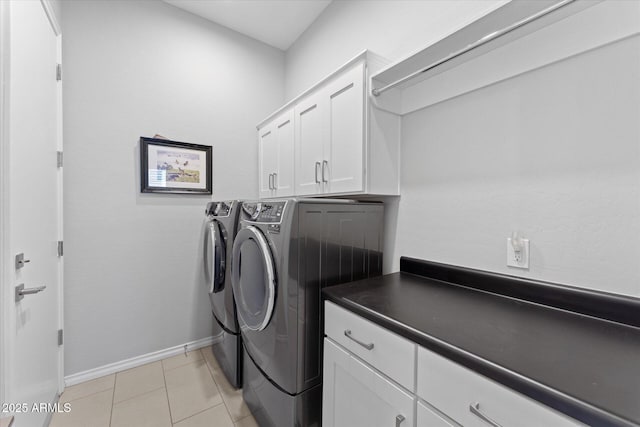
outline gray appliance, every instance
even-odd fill
[[[229,382],[236,388],[240,388],[242,384],[242,348],[240,331],[237,319],[230,272],[232,247],[238,224],[238,217],[241,207],[241,201],[212,202],[207,204],[206,215],[204,262],[205,278],[211,303],[213,315],[222,332],[212,346],[213,353]]]
[[[258,202],[243,202],[239,229],[234,243],[232,261],[232,279],[244,349],[243,397],[261,427],[320,426],[322,393],[322,350],[323,324],[321,300],[321,288],[382,274],[383,205],[379,203],[362,203],[345,200],[307,199],[288,199]]]

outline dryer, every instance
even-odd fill
[[[212,346],[213,353],[229,382],[236,388],[240,388],[242,384],[242,350],[240,330],[237,319],[235,302],[232,289],[230,269],[231,265],[231,254],[238,223],[238,216],[242,202],[235,200],[234,201],[212,202],[208,203],[205,212],[206,217],[205,231],[204,260],[205,282],[207,284],[213,315],[222,332]]]
[[[311,199],[287,199],[268,201],[244,202],[240,216],[240,226],[233,246],[232,265],[232,282],[237,304],[238,320],[244,345],[243,396],[261,427],[319,426],[321,414],[322,349],[323,327],[321,292],[323,287],[379,275],[382,271],[383,205],[379,203],[362,203],[345,200]]]

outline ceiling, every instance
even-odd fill
[[[164,0],[165,2],[241,33],[282,50],[287,50],[295,41],[313,22],[331,2],[331,0]]]

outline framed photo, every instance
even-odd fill
[[[206,194],[212,195],[212,147],[169,140],[165,139],[140,137],[141,155],[141,193],[148,193]]]

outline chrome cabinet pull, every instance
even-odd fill
[[[328,162],[327,160],[323,160],[322,165],[322,180],[323,182],[328,183],[328,179],[325,179],[325,164],[328,168]]]
[[[395,427],[400,427],[400,425],[405,419],[406,418],[402,415],[397,415],[396,418]]]
[[[273,190],[277,190],[277,173],[273,173]]]
[[[493,427],[501,427],[501,425],[494,421],[486,415],[481,412],[480,410],[480,406],[479,402],[475,402],[477,403],[471,404],[469,405],[469,409],[471,413],[472,413],[485,422]]]
[[[344,333],[345,336],[368,350],[372,350],[374,347],[374,343],[372,343],[366,344],[361,341],[358,340],[352,336],[352,334],[351,330],[345,330]]]
[[[319,184],[321,182],[318,177],[318,169],[321,165],[321,163],[320,162],[316,162],[315,165],[315,182]]]
[[[269,189],[272,190],[273,190],[273,174],[269,174]]]
[[[46,286],[42,286],[31,288],[26,288],[25,289],[24,284],[21,284],[15,287],[15,302],[17,302],[23,299],[25,295],[35,294],[44,291],[46,288]]]

